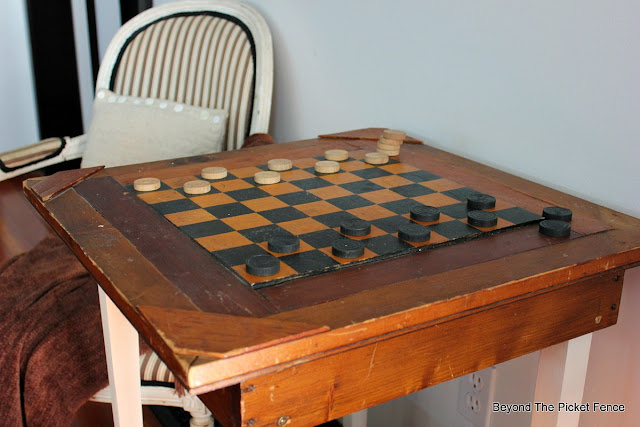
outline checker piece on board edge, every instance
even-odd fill
[[[135,180],[133,184],[134,186],[134,190],[141,192],[155,191],[161,187],[161,181],[157,178],[148,177],[146,178],[140,178]]]
[[[268,244],[268,250],[272,252],[279,253],[283,253],[283,254],[296,252],[300,247],[300,238],[293,236],[276,236],[269,239]]]
[[[543,209],[543,218],[550,220],[559,220],[569,222],[572,220],[572,212],[570,209],[559,207],[551,206],[553,207],[547,207]]]
[[[468,212],[467,217],[469,225],[480,227],[492,227],[497,225],[498,216],[494,212],[490,212],[481,210],[473,210]]]
[[[316,162],[314,168],[317,173],[322,173],[329,174],[338,172],[340,169],[340,164],[335,161],[323,160],[325,161],[320,161]]]
[[[359,219],[354,219],[352,220],[346,220],[340,224],[340,232],[345,235],[350,236],[356,237],[363,236],[370,234],[371,230],[371,224],[367,221]]]
[[[383,153],[375,152],[371,152],[373,153],[369,153],[365,154],[365,162],[372,165],[378,165],[385,164],[389,162],[389,156]]]
[[[261,254],[257,255],[254,255],[247,259],[246,264],[246,269],[247,273],[257,276],[264,277],[276,274],[280,271],[280,263],[279,259],[272,255],[268,254]]]
[[[226,168],[222,167],[206,167],[201,170],[201,176],[203,179],[216,180],[226,178],[228,173]]]
[[[566,237],[570,235],[571,225],[567,222],[559,220],[542,220],[539,225],[539,232],[544,235],[550,237]]]
[[[279,173],[274,171],[264,171],[255,173],[254,177],[254,181],[258,184],[267,185],[279,183],[281,178]]]
[[[292,161],[289,159],[276,158],[278,159],[272,159],[268,161],[267,166],[269,170],[273,171],[277,171],[277,172],[290,170],[292,167]]]
[[[496,201],[495,197],[486,194],[478,193],[468,195],[467,200],[467,206],[469,210],[477,210],[490,209],[495,207]]]
[[[363,255],[365,247],[362,242],[346,238],[336,240],[332,245],[332,251],[333,255],[343,258],[357,258]]]
[[[410,242],[422,242],[426,241],[430,239],[430,230],[426,227],[422,225],[415,223],[408,223],[402,225],[398,227],[398,237],[403,240]]]
[[[349,155],[348,151],[339,149],[335,149],[331,150],[327,150],[325,153],[325,159],[331,161],[343,161],[348,159]]]
[[[183,185],[183,189],[186,194],[195,195],[201,194],[205,194],[211,191],[211,186],[208,181],[200,180],[193,180],[187,182]]]
[[[421,205],[411,207],[410,212],[410,219],[423,222],[430,222],[439,220],[440,216],[440,212],[438,208],[431,206]]]

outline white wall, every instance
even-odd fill
[[[640,45],[640,0],[584,0],[517,2],[508,0],[396,1],[387,0],[306,2],[290,0],[245,0],[265,16],[274,35],[276,78],[271,132],[278,141],[304,139],[323,133],[371,126],[401,128],[428,143],[635,216],[640,218]],[[594,335],[585,399],[624,403],[640,409],[640,352],[636,327],[640,322],[640,275],[637,268],[627,275],[618,325]],[[409,425],[468,425],[450,409],[458,391],[453,381],[421,392],[419,396],[384,405],[388,418],[414,405]],[[640,415],[631,409],[614,420],[629,426]],[[604,425],[604,418],[583,417],[582,425]],[[526,381],[518,380],[505,386],[531,388]],[[535,361],[524,370],[535,373]],[[503,418],[493,425],[510,425]]]
[[[19,0],[4,0],[3,5],[3,10],[0,14],[0,57],[2,61],[0,65],[0,152],[36,142],[39,138],[38,123],[35,100],[35,90],[33,86],[33,75],[31,69],[31,59],[26,10],[26,2]]]

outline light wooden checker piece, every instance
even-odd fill
[[[211,186],[208,181],[200,180],[192,180],[194,181],[189,181],[184,184],[183,187],[185,194],[196,195],[201,194],[205,194],[211,191]]]
[[[398,156],[399,154],[399,150],[388,150],[378,147],[377,150],[377,152],[388,155],[389,156]]]
[[[207,167],[202,169],[201,174],[201,178],[212,180],[216,180],[226,178],[228,173],[226,168],[222,167]]]
[[[335,149],[331,150],[327,150],[325,153],[325,159],[329,161],[343,161],[348,159],[349,155],[348,151],[339,149]]]
[[[398,140],[402,141],[406,138],[406,134],[405,132],[401,130],[391,129],[386,129],[384,130],[383,131],[383,137],[389,139]]]
[[[274,171],[280,172],[281,171],[286,171],[291,169],[293,165],[292,161],[288,159],[272,159],[268,161],[267,166],[269,170]]]
[[[314,168],[317,173],[323,173],[327,174],[339,172],[340,168],[340,164],[335,161],[324,160],[326,161],[320,161],[316,162]]]
[[[144,178],[140,178],[135,180],[133,184],[134,186],[134,190],[141,192],[155,191],[161,187],[161,183],[159,179],[150,177],[146,177]]]
[[[365,154],[365,161],[366,163],[374,165],[378,165],[385,164],[389,162],[389,156],[383,153],[375,152],[371,152],[373,153],[369,153]]]
[[[275,184],[279,182],[281,178],[279,173],[275,171],[264,171],[258,172],[254,175],[254,181],[258,184],[267,185],[271,184]]]

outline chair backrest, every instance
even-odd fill
[[[226,150],[239,148],[248,134],[268,132],[273,85],[273,55],[271,34],[265,21],[255,10],[242,3],[225,0],[184,0],[148,9],[124,24],[113,38],[105,53],[97,78],[96,93],[103,88],[121,95],[162,99],[200,107],[224,109],[229,113],[226,142]]]

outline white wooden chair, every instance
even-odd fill
[[[192,125],[214,122],[217,135],[223,139],[199,151],[210,152],[240,148],[248,135],[269,132],[273,79],[273,55],[271,34],[263,18],[248,5],[228,0],[184,0],[149,9],[123,25],[111,41],[101,64],[97,80],[93,119],[88,134],[75,137],[51,138],[28,147],[0,154],[1,165],[0,180],[67,160],[83,157],[83,166],[106,164],[110,166],[141,161],[158,160],[168,154],[149,150],[149,146],[139,148],[138,144],[146,135],[140,135],[141,130],[159,127],[179,135],[170,148],[169,156],[182,157],[195,153],[183,143],[193,131]],[[180,406],[191,412],[191,426],[213,425],[212,415],[195,395],[178,396],[173,387],[174,377],[154,352],[141,357],[141,379],[153,385],[142,387],[142,404]],[[133,161],[125,157],[115,158],[111,135],[122,144],[120,155],[143,151],[144,156]],[[94,401],[110,402],[109,387],[95,395]],[[186,111],[192,115],[184,121],[173,122],[173,116],[184,120]],[[137,133],[138,138],[127,138],[127,132]],[[209,138],[208,127],[200,137]]]

